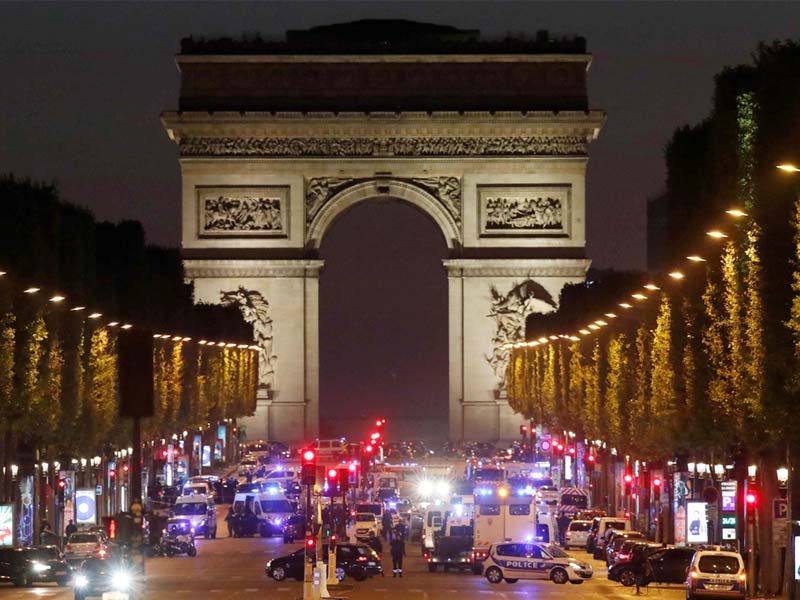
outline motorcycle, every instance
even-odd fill
[[[194,533],[189,519],[172,518],[167,521],[167,525],[159,543],[159,551],[169,557],[173,557],[177,554],[186,554],[191,557],[197,556],[197,550],[194,541]]]

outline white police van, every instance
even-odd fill
[[[550,580],[558,584],[572,583],[579,584],[593,576],[592,566],[571,556],[553,544],[518,542],[508,542],[506,543],[493,543],[484,562],[484,574],[490,583],[499,583],[504,580],[508,583],[514,583],[521,579],[533,579]]]

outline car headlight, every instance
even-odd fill
[[[37,562],[32,562],[31,565],[32,570],[37,573],[40,573],[45,571],[50,570],[51,566],[47,565]]]
[[[425,495],[430,495],[433,491],[433,485],[431,481],[425,480],[420,482],[418,487],[420,494]]]
[[[114,571],[111,576],[111,581],[113,588],[119,590],[124,589],[128,589],[131,584],[131,577],[129,573],[125,571]]]
[[[73,582],[74,586],[78,588],[82,588],[88,586],[89,580],[84,574],[79,574],[74,577]]]

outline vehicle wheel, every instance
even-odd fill
[[[272,577],[274,580],[279,582],[284,580],[286,577],[286,573],[284,567],[277,567],[272,570]]]
[[[569,575],[564,569],[560,568],[556,568],[551,572],[550,577],[551,581],[557,584],[566,584],[569,579]]]
[[[195,546],[194,545],[190,545],[187,550],[187,552],[188,556],[193,557],[197,556],[197,550]]]
[[[500,569],[496,567],[490,567],[486,572],[486,578],[490,583],[499,584],[503,579],[502,573]]]
[[[436,572],[437,568],[437,565],[429,562],[428,567],[429,572],[433,573]]]
[[[336,567],[335,572],[335,576],[337,580],[338,581],[340,582],[346,577],[346,573],[343,567]]]
[[[591,553],[594,551],[594,547],[595,545],[591,541],[587,541],[586,546],[586,551],[587,553]]]
[[[625,569],[619,573],[619,581],[622,585],[626,587],[632,587],[635,583],[635,574],[629,569]]]
[[[168,547],[165,552],[167,557],[171,557],[170,558],[175,556],[175,551],[173,548],[169,547]]]
[[[367,578],[367,574],[366,570],[362,567],[357,566],[352,569],[349,574],[356,581],[363,581]]]
[[[269,537],[269,533],[267,529],[263,527],[260,530],[260,536],[263,538]]]
[[[569,582],[574,585],[579,585],[583,583],[583,580],[573,580]]]
[[[518,578],[506,578],[504,579],[506,583],[513,584],[517,582],[518,580]]]
[[[595,547],[594,551],[593,552],[593,557],[595,560],[599,560],[602,559],[602,551]]]
[[[14,585],[17,587],[27,587],[29,584],[27,576],[24,576],[21,578],[13,581]]]

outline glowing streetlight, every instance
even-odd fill
[[[23,293],[29,294],[33,294],[38,292],[39,290],[40,292],[40,288],[36,287],[30,287],[24,290],[23,289]]]
[[[587,327],[592,330],[599,330],[600,327],[597,325],[593,323],[591,325],[590,323]]]
[[[701,262],[705,262],[707,261],[703,258],[697,255],[691,255],[686,257],[689,261],[698,263]]]
[[[610,312],[603,315],[607,317],[607,318],[612,319],[617,318],[617,315],[614,313]]]
[[[49,299],[50,302],[54,303],[58,303],[62,302],[66,299],[64,296],[56,294]]]
[[[109,322],[108,325],[110,327],[115,327],[119,325],[119,322],[115,321],[111,321],[113,322]]]
[[[646,289],[653,291],[659,290],[660,288],[654,284],[653,283],[649,283],[643,286]]]
[[[626,310],[632,308],[632,305],[628,303],[626,303],[622,302],[624,303],[619,303],[619,306]]]
[[[647,296],[643,294],[639,293],[636,293],[631,295],[631,297],[635,299],[640,301],[648,299],[647,298]]]
[[[70,308],[70,311],[75,312],[82,311],[86,309],[86,307],[84,306],[78,306]]]
[[[544,337],[541,337],[537,340],[541,343],[543,343],[543,344],[548,342],[548,338]]]
[[[133,326],[130,324],[123,324],[121,328],[125,330],[131,329]]]
[[[711,237],[717,239],[721,239],[726,238],[729,236],[724,233],[718,230],[713,230],[706,232],[706,234]]]
[[[747,213],[739,209],[734,208],[725,211],[726,213],[727,214],[734,217],[739,218],[747,216]]]
[[[669,273],[670,277],[676,280],[682,280],[685,276],[682,272],[678,271],[674,271]]]
[[[89,320],[90,319],[97,319],[101,317],[102,315],[102,313],[95,312],[88,315]]]
[[[784,163],[785,164],[780,164],[775,167],[785,172],[800,172],[800,168],[792,164]]]
[[[589,330],[585,329],[581,329],[580,328],[579,333],[583,335],[589,335],[591,332]]]

